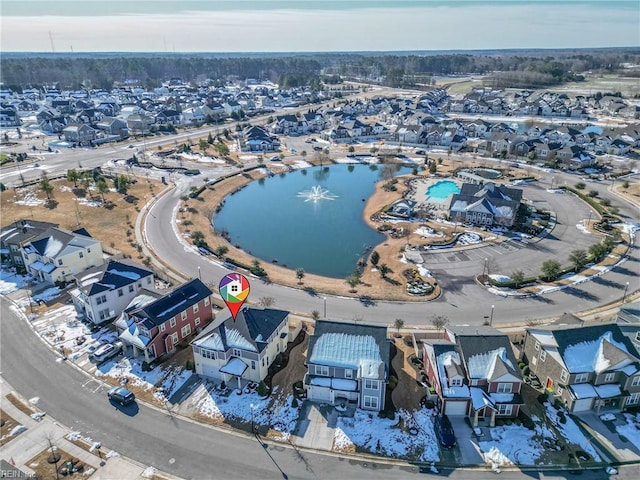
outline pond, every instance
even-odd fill
[[[303,268],[305,272],[336,278],[344,278],[353,272],[359,258],[368,255],[370,250],[385,239],[384,235],[369,227],[363,219],[363,210],[367,199],[373,193],[375,184],[379,181],[382,168],[375,165],[333,165],[322,167],[312,167],[255,181],[233,195],[228,196],[222,209],[212,218],[215,231],[227,231],[231,243],[267,263],[275,261],[280,265],[293,269]],[[410,168],[402,167],[397,174],[410,173]]]

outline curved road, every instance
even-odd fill
[[[640,252],[638,241],[640,232],[636,233],[636,240],[629,251],[627,261],[601,277],[560,291],[530,298],[499,297],[476,285],[472,277],[482,271],[484,260],[480,257],[473,261],[453,263],[439,271],[439,267],[430,265],[443,288],[444,293],[438,300],[426,303],[377,301],[368,305],[352,298],[328,296],[326,301],[327,317],[350,320],[358,318],[371,323],[391,324],[395,318],[402,318],[406,324],[428,324],[433,314],[446,315],[453,324],[482,324],[491,311],[491,305],[495,305],[493,325],[516,323],[559,316],[566,312],[581,312],[620,300],[628,281],[627,295],[640,289]],[[184,189],[177,189],[166,194],[152,205],[144,226],[148,242],[158,256],[188,277],[197,277],[199,267],[203,281],[217,284],[228,271],[215,262],[198,254],[193,247],[178,239],[171,227],[180,195],[184,194]],[[325,312],[323,294],[314,297],[302,290],[273,284],[267,285],[256,279],[252,283],[252,297],[273,296],[279,307],[306,314],[314,310]],[[608,190],[610,184],[592,182],[586,188],[597,190],[601,198],[611,198],[613,203],[620,206],[620,215],[627,221],[637,221],[640,216],[637,208],[612,195]],[[533,262],[537,271],[546,255],[566,263],[566,256],[553,256],[544,248],[520,250],[519,262]],[[548,187],[552,180],[558,185],[566,183],[572,185],[578,181],[578,176],[558,172],[544,175],[541,184]],[[502,264],[501,273],[508,273],[524,265],[520,263],[512,266]],[[586,218],[590,209],[578,202],[582,217]],[[558,229],[574,228],[575,223],[562,225]],[[577,248],[572,242],[569,249]]]
[[[99,382],[73,367],[57,363],[58,357],[29,327],[26,321],[16,315],[5,298],[0,297],[0,312],[2,319],[0,337],[2,376],[26,398],[39,397],[38,407],[68,427],[101,442],[106,447],[144,464],[186,479],[226,478],[231,479],[321,479],[325,478],[352,479],[425,478],[409,465],[392,465],[302,451],[271,444],[264,449],[255,438],[216,430],[141,404],[120,409],[116,408],[106,399],[106,387],[98,388]],[[441,472],[449,479],[487,479],[487,470],[476,471],[460,470]],[[553,480],[566,478],[566,473],[558,472],[533,473],[536,478]],[[523,480],[532,477],[527,472],[503,472],[501,478]],[[586,471],[581,479],[602,479],[602,471]],[[633,478],[633,472],[625,471],[619,478]]]

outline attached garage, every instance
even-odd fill
[[[464,401],[446,400],[445,405],[444,413],[449,416],[464,416],[467,414],[468,406],[468,402]]]
[[[202,376],[214,379],[222,379],[221,375],[217,367],[207,363],[203,362],[196,365],[196,372]]]
[[[319,386],[313,385],[309,385],[307,391],[307,398],[312,401],[321,402],[331,403],[331,389],[326,387]]]
[[[581,398],[583,399],[578,399],[574,402],[572,411],[575,412],[587,411],[591,409],[593,402],[593,398]]]

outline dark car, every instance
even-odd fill
[[[135,399],[134,393],[127,389],[123,387],[112,387],[107,393],[108,398],[113,401],[120,403],[122,405],[126,405],[133,402]]]
[[[450,421],[447,416],[436,416],[434,423],[434,430],[437,437],[440,443],[443,447],[450,448],[454,447],[456,445],[456,441],[454,431]]]

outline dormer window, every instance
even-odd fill
[[[455,377],[451,379],[450,380],[450,386],[453,387],[459,387],[463,386],[463,381],[461,377]]]

